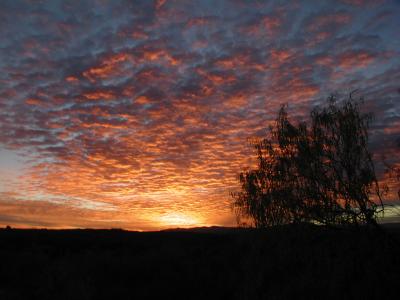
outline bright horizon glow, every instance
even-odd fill
[[[161,217],[159,221],[161,225],[168,226],[181,226],[188,227],[197,226],[201,224],[201,223],[198,218],[191,216],[183,214],[177,213],[172,213]]]

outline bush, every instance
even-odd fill
[[[239,220],[248,218],[255,227],[262,227],[293,223],[314,223],[334,226],[339,225],[357,225],[361,224],[376,225],[377,212],[383,210],[382,193],[377,180],[372,156],[368,149],[368,128],[373,115],[360,112],[361,99],[353,99],[351,93],[348,98],[340,101],[334,96],[329,97],[326,107],[313,109],[310,116],[310,124],[303,122],[294,125],[288,118],[286,106],[281,107],[274,125],[270,127],[269,135],[265,138],[252,143],[257,155],[258,169],[239,173],[241,191],[232,194],[234,207]]]

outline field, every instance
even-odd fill
[[[0,229],[0,299],[148,299],[152,298],[173,299],[319,299],[386,299],[393,293],[398,294],[400,262],[400,231],[397,226],[387,227],[384,234],[363,229],[351,231],[322,229],[318,227],[305,226],[300,228],[280,227],[263,231],[246,229],[205,228],[194,230],[176,230],[160,232],[132,232],[120,230],[32,230]]]

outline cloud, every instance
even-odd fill
[[[180,220],[191,220],[198,225],[233,224],[234,218],[230,209],[229,191],[237,188],[236,173],[254,164],[246,139],[264,135],[281,104],[288,103],[296,118],[304,117],[313,105],[321,102],[332,92],[339,90],[346,92],[358,88],[367,96],[366,106],[374,110],[378,117],[373,129],[372,148],[381,154],[382,139],[392,153],[397,153],[395,145],[388,142],[396,137],[399,120],[399,49],[394,40],[399,21],[393,17],[400,9],[398,4],[389,2],[376,6],[352,1],[300,4],[291,1],[277,3],[237,1],[118,1],[106,2],[93,0],[76,3],[57,1],[31,3],[4,1],[0,4],[0,66],[3,71],[0,75],[0,144],[23,158],[25,167],[21,175],[7,178],[7,184],[0,191],[0,222],[31,226],[123,227],[133,229],[153,229],[171,226]]]

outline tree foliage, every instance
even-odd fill
[[[386,156],[383,156],[383,163],[385,167],[385,172],[388,177],[395,180],[399,183],[400,183],[400,168],[398,165],[391,163],[386,160]],[[397,189],[398,200],[400,200],[400,186],[398,186]],[[398,148],[400,148],[400,140],[399,138],[396,142]]]
[[[253,143],[257,155],[258,169],[239,173],[241,191],[233,194],[233,205],[238,217],[250,219],[256,227],[263,227],[283,224],[307,222],[334,226],[341,225],[376,224],[377,213],[383,209],[382,196],[375,172],[372,156],[368,149],[368,131],[372,115],[360,112],[361,99],[355,99],[351,96],[339,102],[336,96],[330,97],[326,106],[313,108],[309,122],[292,123],[288,117],[286,106],[282,106],[274,123],[270,128],[268,136]]]

